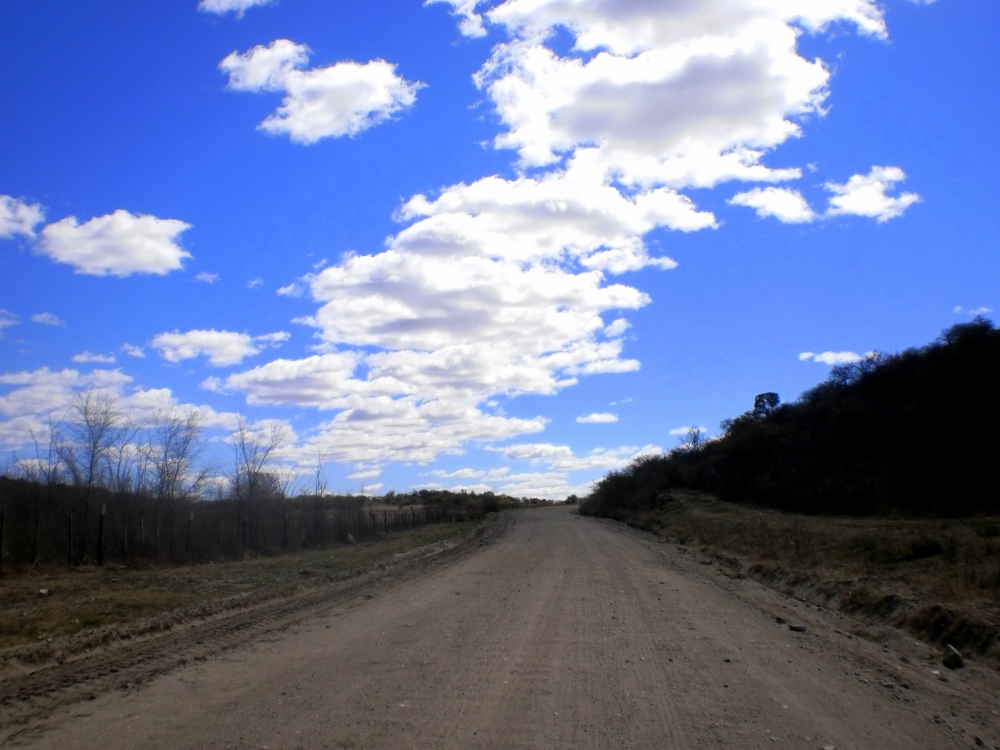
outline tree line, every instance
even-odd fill
[[[681,444],[667,454],[640,458],[601,479],[582,505],[581,512],[622,518],[667,501],[670,489],[691,489],[710,493],[728,501],[814,514],[868,515],[882,513],[951,516],[999,513],[1000,505],[994,467],[1000,441],[997,430],[1000,418],[1000,333],[989,320],[980,317],[968,323],[952,326],[931,344],[895,354],[870,354],[859,362],[833,367],[827,379],[803,394],[797,402],[782,404],[776,393],[758,394],[752,410],[721,423],[722,435],[710,440],[699,430],[688,431]]]
[[[52,564],[64,565],[204,562],[271,554],[363,540],[428,523],[480,516],[502,506],[530,502],[496,495],[429,490],[373,497],[329,494],[323,471],[324,456],[318,456],[313,476],[306,478],[276,460],[287,436],[282,424],[274,422],[253,426],[241,418],[229,439],[230,457],[228,467],[206,460],[205,427],[197,410],[165,410],[144,421],[121,409],[115,395],[96,389],[80,394],[60,420],[52,419],[43,431],[32,431],[31,451],[10,462],[0,477],[0,566],[19,567]]]

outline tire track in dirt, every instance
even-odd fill
[[[842,616],[808,607],[749,580],[733,580],[689,552],[615,524],[579,517],[563,507],[512,512],[507,532],[494,543],[412,568],[403,586],[395,578],[375,581],[351,597],[308,604],[288,618],[283,629],[248,622],[242,644],[150,680],[142,690],[114,691],[89,703],[66,705],[32,722],[11,744],[56,750],[136,748],[340,748],[360,750],[537,748],[541,750],[620,748],[688,750],[834,746],[840,750],[968,747],[980,735],[988,746],[998,745],[1000,678],[974,664],[942,683],[931,671],[927,648],[901,638],[884,646],[850,637]],[[774,616],[807,625],[806,633],[792,632]]]
[[[277,636],[306,616],[361,596],[375,586],[392,585],[406,580],[429,568],[452,562],[482,544],[490,543],[503,533],[507,520],[496,519],[481,533],[476,533],[456,542],[439,543],[401,555],[338,582],[309,589],[304,592],[187,623],[143,637],[110,643],[66,660],[55,660],[0,681],[0,742],[15,738],[22,727],[65,706],[94,700],[100,695],[117,690],[131,690],[188,664],[205,662],[229,650]]]

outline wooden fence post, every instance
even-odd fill
[[[104,562],[104,533],[105,521],[106,505],[102,505],[101,514],[99,519],[98,534],[97,565],[103,568]]]

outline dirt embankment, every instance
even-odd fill
[[[725,503],[698,492],[673,491],[662,494],[656,507],[628,515],[623,521],[707,556],[726,567],[734,576],[748,576],[803,602],[844,613],[859,621],[858,634],[875,638],[881,627],[899,628],[938,647],[949,643],[1000,666],[1000,519],[919,519],[806,516]]]
[[[1000,745],[1000,676],[972,660],[962,671],[945,670],[938,651],[893,630],[878,644],[850,633],[858,623],[846,615],[804,603],[647,534],[556,508],[509,514],[507,531],[490,543],[484,539],[411,569],[409,574],[371,579],[345,595],[304,605],[281,621],[249,618],[237,630],[207,631],[185,641],[187,664],[163,663],[167,672],[83,701],[59,703],[2,734],[11,746],[58,748],[396,748],[719,748],[943,748]],[[90,680],[125,679],[120,671]],[[15,707],[8,706],[2,717],[7,728]],[[55,694],[74,689],[54,685]],[[36,705],[38,695],[19,703]]]

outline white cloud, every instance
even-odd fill
[[[119,348],[128,356],[138,358],[145,358],[145,353],[142,347],[125,343]]]
[[[477,6],[483,4],[483,0],[425,0],[425,5],[440,3],[445,3],[452,6],[454,15],[459,18],[459,29],[463,35],[472,38],[478,38],[487,35],[481,15],[475,12]]]
[[[178,236],[192,226],[185,222],[146,215],[134,215],[124,210],[118,210],[111,214],[93,218],[81,225],[75,217],[70,216],[44,227],[36,250],[56,261],[73,266],[76,272],[98,276],[111,275],[123,277],[138,273],[162,275],[181,268],[183,260],[192,256],[177,244]]]
[[[980,308],[971,309],[967,312],[973,316],[984,315],[988,313],[993,312],[993,309],[988,307],[978,307]]]
[[[874,218],[880,223],[901,216],[909,206],[921,200],[920,196],[914,193],[904,193],[897,197],[887,196],[886,191],[892,189],[895,184],[906,179],[906,175],[900,168],[875,166],[868,175],[855,174],[845,184],[827,183],[825,187],[835,195],[830,200],[830,207],[827,212],[827,216],[853,215]]]
[[[861,361],[864,357],[856,353],[848,351],[839,352],[827,351],[822,353],[806,352],[801,353],[798,357],[800,361],[810,361],[830,365],[852,364]]]
[[[63,417],[76,395],[86,389],[95,388],[115,396],[122,410],[131,413],[135,420],[142,421],[165,409],[197,410],[205,427],[232,430],[235,426],[238,415],[226,412],[216,412],[211,407],[179,403],[169,389],[135,389],[132,385],[132,378],[117,370],[96,369],[84,375],[72,368],[53,372],[45,367],[30,371],[0,373],[0,386],[11,387],[8,392],[0,395],[0,445],[10,450],[18,449],[30,443],[32,430],[36,434],[45,434],[50,416],[56,422]]]
[[[377,466],[375,467],[361,467],[348,475],[347,479],[365,479],[376,478],[380,476],[382,472],[382,467]]]
[[[223,15],[232,11],[240,18],[248,8],[271,4],[274,0],[200,0],[198,6],[198,10],[219,15]]]
[[[205,390],[216,393],[225,393],[223,382],[219,377],[211,376],[203,380],[199,385],[199,387]]]
[[[218,273],[202,271],[195,275],[194,280],[200,282],[211,284],[215,283],[219,277]]]
[[[750,207],[755,209],[760,218],[773,217],[784,223],[808,223],[816,220],[817,216],[802,195],[798,191],[785,188],[777,188],[773,187],[763,188],[756,187],[749,191],[739,193],[730,200],[730,204]]]
[[[669,435],[674,436],[683,436],[688,434],[692,429],[702,432],[707,432],[707,430],[704,426],[698,427],[686,426],[682,426],[669,430]]]
[[[856,215],[875,219],[880,223],[901,216],[909,206],[921,200],[919,194],[905,193],[897,197],[890,196],[886,194],[896,183],[905,179],[904,171],[896,167],[876,167],[867,175],[854,174],[845,184],[827,182],[825,188],[834,194],[824,215],[816,214],[798,191],[785,188],[757,188],[737,194],[729,202],[734,205],[740,205],[755,208],[759,217],[774,217],[785,223],[808,223],[818,219],[847,215]]]
[[[21,325],[17,315],[6,310],[0,309],[0,338],[3,338],[5,329],[13,326]]]
[[[150,341],[150,345],[157,350],[162,358],[173,363],[203,355],[207,356],[210,365],[219,367],[237,364],[247,357],[258,354],[267,346],[279,346],[291,336],[284,331],[251,338],[249,334],[211,330],[192,330],[182,333],[177,331],[158,334]]]
[[[644,238],[657,229],[691,232],[718,226],[715,217],[678,191],[733,180],[775,182],[801,177],[799,168],[772,169],[763,162],[769,151],[801,133],[801,118],[822,115],[830,75],[823,62],[798,55],[798,37],[843,22],[877,38],[885,35],[881,13],[870,0],[712,0],[668,3],[645,0],[507,0],[482,15],[510,33],[476,77],[505,128],[494,145],[517,150],[524,172],[510,180],[495,176],[443,188],[437,195],[414,195],[397,212],[403,227],[380,252],[351,255],[278,290],[281,295],[309,294],[319,309],[295,321],[316,328],[316,356],[277,360],[225,378],[225,388],[244,393],[250,403],[310,406],[333,413],[305,448],[328,450],[332,460],[381,465],[390,461],[427,462],[444,453],[461,453],[464,443],[498,441],[544,429],[546,419],[509,419],[498,406],[501,397],[556,393],[589,374],[632,371],[640,365],[625,354],[626,312],[648,305],[650,298],[634,287],[608,280],[614,275],[677,264],[649,249]],[[223,61],[232,88],[290,92],[288,77],[309,76],[305,47],[281,40]],[[447,0],[471,34],[479,34],[478,2]],[[577,49],[563,55],[551,43],[554,29],[569,30]],[[566,486],[553,468],[517,486]],[[623,460],[617,453],[593,461]]]
[[[44,325],[61,327],[65,327],[66,323],[54,314],[47,312],[42,312],[31,316],[30,320],[35,323]]]
[[[517,149],[525,165],[547,165],[584,146],[597,149],[591,158],[608,173],[635,185],[710,186],[729,179],[772,181],[799,177],[799,169],[772,170],[760,163],[766,151],[800,134],[799,118],[822,113],[829,73],[821,61],[802,58],[797,51],[799,27],[815,32],[839,21],[853,24],[863,32],[882,37],[886,31],[879,10],[871,0],[827,0],[805,3],[788,0],[709,0],[705,2],[659,3],[639,0],[508,0],[485,14],[491,22],[505,26],[515,39],[499,46],[477,79],[496,104],[497,113],[508,129],[496,139],[496,146]],[[575,54],[561,57],[545,44],[552,30],[566,28],[575,38]],[[597,53],[586,61],[578,53]]]
[[[229,89],[254,92],[267,91],[283,92],[285,96],[280,107],[260,124],[259,128],[270,134],[287,134],[294,143],[311,144],[327,137],[353,136],[383,122],[415,102],[417,91],[423,84],[409,82],[395,74],[395,66],[381,59],[363,64],[345,60],[330,66],[303,70],[308,61],[309,47],[280,38],[267,46],[260,45],[243,54],[233,52],[220,63],[219,68],[229,75]]]
[[[500,453],[509,461],[524,461],[533,466],[545,467],[539,471],[517,472],[506,466],[489,469],[464,468],[449,472],[441,470],[432,471],[427,474],[443,480],[458,479],[475,481],[453,484],[437,483],[433,485],[459,491],[463,489],[477,492],[494,491],[515,496],[539,497],[549,499],[562,499],[570,494],[585,495],[591,491],[593,481],[573,482],[569,475],[578,472],[595,473],[618,469],[640,456],[661,454],[663,449],[649,445],[644,447],[624,446],[614,449],[599,448],[577,457],[569,446],[542,443],[497,447],[487,446],[487,450]]]
[[[45,209],[39,204],[29,204],[21,200],[5,195],[0,195],[0,239],[10,239],[18,235],[28,238],[35,238],[35,227],[44,220]]]
[[[605,327],[603,333],[607,336],[613,338],[619,337],[632,326],[629,321],[623,318],[617,318],[612,323]]]
[[[590,415],[577,417],[576,420],[577,423],[597,424],[612,423],[619,421],[617,415],[610,413],[591,413]]]
[[[92,353],[85,349],[83,352],[75,355],[71,358],[74,363],[93,363],[112,364],[116,361],[114,355],[104,355],[97,353]]]
[[[598,448],[582,456],[576,456],[569,446],[543,443],[518,444],[497,448],[487,446],[488,450],[502,453],[506,459],[514,461],[527,461],[533,464],[545,464],[552,470],[567,472],[617,469],[639,456],[663,453],[661,448],[650,445],[640,448],[633,446],[623,446],[616,449]]]
[[[257,277],[250,280],[247,284],[247,289],[254,289],[259,287],[263,285],[264,281],[263,277]]]

